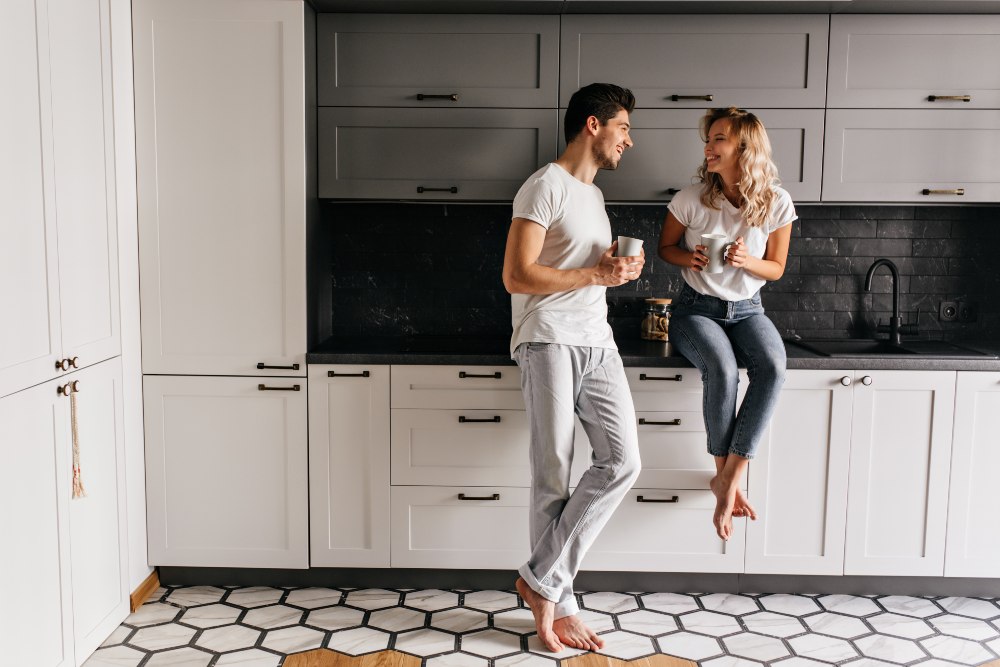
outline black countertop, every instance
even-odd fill
[[[306,355],[307,364],[384,364],[407,365],[514,365],[509,354],[509,337],[495,338],[449,336],[413,336],[407,337],[330,338]],[[949,370],[1000,371],[1000,359],[985,357],[980,359],[875,357],[833,358],[820,355],[786,342],[789,369],[896,370]],[[673,351],[668,343],[644,341],[636,337],[617,340],[624,366],[641,367],[692,367],[686,359]],[[964,346],[993,355],[1000,355],[1000,341],[964,342]]]

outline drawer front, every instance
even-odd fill
[[[320,13],[317,18],[318,94],[320,106],[471,107],[540,108],[557,106],[559,17],[555,16],[507,16],[353,15]]]
[[[649,411],[655,412],[667,410],[689,412],[700,412],[702,408],[702,384],[699,371],[693,368],[627,368],[625,370],[637,413]]]
[[[734,532],[729,541],[722,541],[716,534],[712,521],[716,497],[709,491],[633,488],[625,498],[584,559],[582,569],[620,571],[742,572],[745,540],[745,520],[739,519],[733,522]]]
[[[391,567],[494,569],[515,569],[526,561],[530,553],[528,522],[529,493],[527,489],[502,487],[393,487],[391,491]],[[459,494],[488,500],[460,499]]]
[[[391,389],[391,404],[393,408],[427,408],[505,410],[525,410],[521,391],[519,369],[515,366],[408,366],[392,366]]]
[[[708,489],[710,480],[715,474],[714,458],[706,452],[706,435],[702,413],[698,412],[637,412],[640,454],[642,462],[642,471],[636,485],[641,488],[663,488]]]

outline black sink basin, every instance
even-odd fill
[[[809,340],[787,339],[785,341],[821,355],[831,357],[887,357],[973,359],[998,358],[995,356],[943,341],[905,341],[899,346],[891,345],[888,341],[872,339],[823,339]]]

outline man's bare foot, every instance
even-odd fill
[[[710,482],[710,487],[717,499],[716,507],[713,518],[713,522],[720,538],[727,541],[732,535],[732,519],[738,484],[726,485],[718,474]]]
[[[757,516],[753,507],[749,502],[742,490],[738,486],[737,489],[732,515],[734,517],[750,518],[752,520],[756,520]]]
[[[584,650],[596,651],[604,647],[604,641],[575,615],[571,615],[556,619],[553,623],[553,630],[564,645]]]
[[[532,612],[535,622],[537,635],[545,648],[552,653],[559,653],[564,647],[553,628],[555,603],[544,598],[529,587],[523,578],[519,577],[514,584],[518,593]]]

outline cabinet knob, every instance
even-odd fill
[[[72,368],[78,368],[78,358],[79,357],[75,356],[67,360],[69,364]]]
[[[62,359],[55,362],[55,369],[58,371],[64,371],[68,370],[69,366],[69,359]]]
[[[851,385],[852,381],[851,377],[847,376],[843,376],[840,380],[841,384],[846,387]]]
[[[866,375],[862,378],[862,382],[864,386],[869,386],[871,385],[873,381],[871,377]]]

